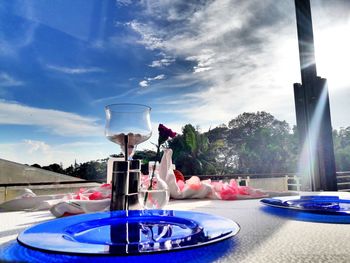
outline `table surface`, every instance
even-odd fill
[[[203,247],[187,254],[186,262],[350,262],[350,226],[346,224],[325,223],[302,221],[277,215],[271,212],[271,208],[266,207],[257,200],[223,201],[218,200],[185,200],[181,201],[171,201],[165,209],[182,210],[187,210],[210,213],[230,218],[241,226],[240,232],[221,246],[220,243]],[[47,211],[40,211],[32,212],[19,211],[15,212],[0,212],[0,249],[13,243],[18,233],[30,226],[37,223],[53,219],[52,215]],[[169,255],[166,261],[171,262],[178,262],[179,258],[170,255],[182,255],[177,252],[146,256],[154,262],[159,258]],[[142,260],[135,260],[144,262],[145,255]],[[317,218],[323,218],[319,214]]]

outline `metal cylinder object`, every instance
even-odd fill
[[[126,195],[128,194],[128,190],[129,184],[128,186],[129,162],[127,161],[115,161],[113,164],[112,188],[111,198],[110,209],[111,211],[116,210],[126,210],[127,206],[126,205]]]
[[[140,180],[141,168],[141,160],[121,161],[118,160],[113,163],[112,188],[110,211],[117,210],[128,210],[130,206],[137,205],[138,201],[138,189]]]
[[[138,205],[138,190],[140,182],[141,170],[141,161],[139,160],[132,160],[130,161],[129,162],[129,182],[127,202],[128,209],[131,209],[137,205]]]

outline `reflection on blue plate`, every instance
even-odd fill
[[[350,215],[350,199],[342,199],[338,196],[318,195],[314,196],[302,196],[290,197],[270,198],[262,199],[261,202],[267,205],[283,208],[295,209],[305,211],[318,213]]]
[[[54,220],[34,226],[22,232],[18,237],[18,242],[23,245],[32,249],[50,252],[59,253],[119,255],[140,254],[154,252],[163,252],[200,246],[223,240],[235,235],[239,232],[239,227],[236,223],[229,219],[213,215],[195,212],[185,211],[159,210],[133,210],[129,211],[119,211],[88,214],[68,217]]]
[[[288,209],[288,211],[273,211],[265,208],[265,211],[283,216],[297,219],[307,221],[323,222],[336,223],[350,223],[350,199],[342,198],[338,196],[322,195],[304,195],[306,196],[280,197],[262,199],[261,202],[266,205],[279,208]]]

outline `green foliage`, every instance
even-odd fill
[[[40,167],[43,169],[58,173],[64,173],[64,169],[61,167],[63,166],[56,163],[52,164],[49,164],[51,165]],[[35,163],[33,166],[35,167]],[[39,166],[38,168],[40,168]]]
[[[284,121],[280,121],[276,119],[270,114],[262,111],[255,113],[243,113],[236,118],[230,121],[228,125],[227,144],[236,157],[233,166],[235,172],[242,173],[271,173],[292,172],[296,172],[296,166],[295,149],[290,148],[293,141],[293,136],[288,124]]]
[[[350,127],[346,127],[348,128],[342,128],[341,127],[339,131],[334,131],[333,133],[333,137],[336,165],[337,171],[349,171],[350,169]]]
[[[75,163],[74,166],[72,165],[65,169],[62,168],[62,165],[54,164],[52,164],[48,166],[40,167],[43,169],[48,170],[59,173],[64,174],[83,179],[87,180],[98,181],[104,181],[106,180],[107,172],[107,159],[102,159],[104,160],[91,161],[79,164]],[[39,167],[32,165],[35,167],[39,168]]]
[[[107,169],[106,162],[92,161],[88,161],[90,162],[83,163],[79,165],[78,166],[75,170],[73,174],[73,176],[79,177],[79,178],[87,180],[96,180],[101,181],[106,179]]]
[[[190,152],[194,152],[193,153],[197,151],[197,143],[200,143],[198,142],[197,141],[197,137],[198,133],[192,125],[188,124],[184,126],[183,131],[183,136],[184,144],[186,148],[186,151]]]
[[[177,136],[173,139],[169,141],[169,146],[173,151],[173,161],[178,169],[185,175],[198,175],[208,173],[212,170],[213,165],[212,163],[216,160],[209,155],[210,145],[208,138],[205,134],[200,133],[199,130],[194,128],[191,124],[188,124],[183,127],[182,134]]]
[[[133,157],[133,159],[138,159],[142,160],[143,163],[146,164],[150,161],[154,161],[156,157],[156,152],[151,150],[144,150],[142,151],[136,151]]]

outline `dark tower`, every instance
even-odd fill
[[[317,76],[316,66],[314,52],[314,44],[310,0],[295,0],[296,15],[301,74],[302,84],[296,83],[294,85],[295,106],[296,110],[297,126],[300,140],[301,152],[301,164],[302,190],[323,191],[337,191],[337,185],[331,121],[327,80]]]

